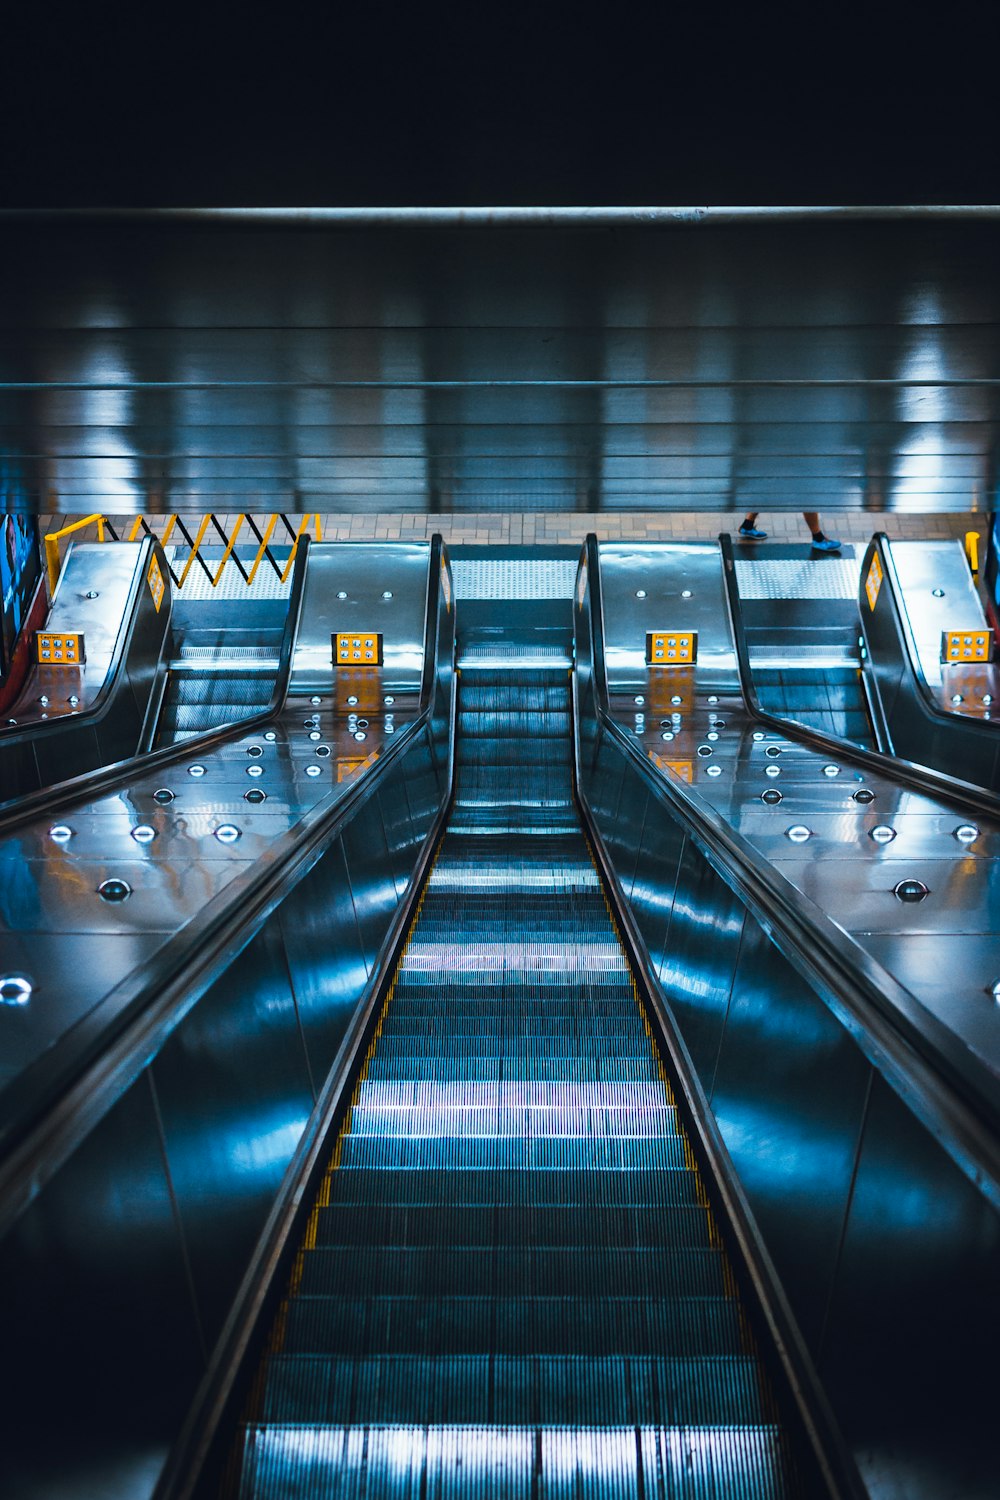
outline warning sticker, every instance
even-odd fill
[[[649,755],[651,760],[662,770],[668,770],[685,782],[690,784],[694,782],[694,762],[687,760],[675,760],[669,759],[655,751],[650,750]]]
[[[871,611],[874,611],[883,579],[883,574],[878,554],[873,555],[865,583],[865,589]]]
[[[147,579],[156,612],[160,611],[165,591],[165,585],[158,559],[154,556],[150,564],[147,574]]]

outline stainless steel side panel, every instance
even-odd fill
[[[707,691],[731,690],[739,684],[723,582],[721,557],[717,545],[700,543],[642,544],[606,544],[601,546],[601,576],[603,593],[607,675],[611,690],[640,690],[646,678],[645,632],[659,630],[697,630],[698,652],[695,679]]]
[[[1000,1216],[960,1163],[960,1147],[949,1154],[881,1071],[884,1062],[830,996],[820,996],[719,871],[596,714],[584,603],[578,614],[581,785],[626,889],[655,974],[677,1022],[842,1429],[876,1500],[941,1500],[942,1495],[992,1496],[998,1478],[992,1415],[995,1351],[1000,1343]],[[658,775],[702,809],[712,809],[843,929],[845,950],[855,941],[907,988],[914,1003],[899,1025],[922,1018],[946,1076],[961,1078],[964,1065],[978,1087],[996,1079],[1000,1054],[1000,1017],[986,980],[1000,978],[999,828],[981,818],[967,843],[955,831],[972,820],[947,807],[749,724],[738,698],[685,685],[677,708],[652,673],[613,686],[612,715]],[[901,903],[891,889],[901,878],[922,878],[931,890],[923,902]],[[883,826],[896,835],[883,843],[870,835]],[[861,788],[874,792],[873,803],[853,800]],[[782,794],[773,806],[760,800],[763,792]],[[637,652],[639,621],[629,623]]]
[[[331,653],[331,635],[338,631],[379,631],[384,635],[384,664],[377,677],[384,692],[418,691],[422,668],[429,545],[424,543],[386,545],[377,543],[317,544],[311,546],[299,635],[293,662],[291,692],[300,694],[330,692],[334,681]]]
[[[106,682],[143,550],[142,543],[92,544],[72,543],[68,549],[44,630],[54,632],[84,631],[86,662],[78,668],[33,667],[24,689],[6,717],[22,726],[90,708]],[[68,701],[72,695],[79,700],[74,705]]]
[[[900,587],[900,601],[906,613],[922,673],[929,687],[940,692],[943,679],[940,651],[942,632],[946,630],[981,630],[987,628],[983,607],[976,591],[961,542],[953,541],[895,541],[888,545]]]

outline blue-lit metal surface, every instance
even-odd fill
[[[8,712],[7,721],[22,727],[90,708],[105,684],[143,565],[149,566],[151,550],[148,543],[69,544],[44,628],[53,633],[79,631],[84,633],[86,660],[81,666],[56,668],[39,664],[32,667],[24,690]],[[169,620],[170,596],[168,592],[160,609],[166,608],[165,625]]]
[[[498,1495],[571,1485],[575,1494],[631,1493],[641,1483],[657,1496],[844,1493],[820,1480],[804,1444],[794,1465],[795,1404],[769,1393],[771,1370],[765,1347],[751,1381],[750,1301],[735,1327],[730,1315],[744,1295],[746,1270],[734,1255],[723,1308],[715,1273],[731,1240],[713,1224],[708,1192],[691,1175],[696,1156],[679,1081],[636,1002],[635,982],[573,804],[569,675],[561,662],[525,669],[517,656],[469,660],[462,646],[454,806],[358,1077],[345,1078],[339,1131],[332,1131],[287,1293],[273,1289],[281,1310],[232,1442],[242,1495],[279,1499],[360,1483],[446,1487],[458,1494],[480,1494],[489,1468]],[[531,610],[504,603],[491,627],[501,640],[531,631]],[[392,1474],[384,1458],[394,1450],[401,1466]]]
[[[988,791],[1000,792],[1000,726],[993,718],[993,698],[999,682],[995,665],[943,665],[933,663],[932,635],[950,627],[942,623],[951,598],[957,595],[960,617],[972,624],[979,610],[979,628],[985,628],[980,603],[972,588],[962,552],[930,546],[928,553],[909,545],[902,550],[903,574],[897,569],[897,553],[884,535],[874,535],[862,566],[862,586],[859,593],[860,622],[868,658],[867,671],[873,701],[894,753],[961,778]],[[872,601],[863,584],[877,564],[884,578]]]
[[[864,775],[857,767],[758,726],[745,713],[741,699],[721,689],[717,673],[698,662],[693,672],[619,665],[626,655],[622,646],[607,655],[612,712],[657,770],[720,811],[736,831],[863,947],[869,934],[880,934],[880,962],[905,982],[936,1036],[943,1025],[955,1056],[966,1056],[987,1093],[1000,1090],[1000,1009],[986,996],[996,963],[991,943],[967,946],[963,963],[942,977],[933,971],[917,974],[904,958],[908,935],[929,932],[939,935],[979,934],[997,941],[1000,930],[1000,822],[977,818],[980,833],[970,845],[956,840],[954,830],[968,820],[961,809],[902,788],[883,774]],[[677,596],[673,578],[687,574],[687,550],[649,543],[645,549],[601,546],[605,626],[613,642],[645,639],[635,589]],[[893,887],[910,876],[925,881],[932,892],[926,901],[908,906],[894,898]],[[811,834],[805,847],[789,839],[788,830],[802,824]],[[884,844],[869,836],[880,824],[891,827],[896,836]],[[858,804],[852,795],[863,785],[875,794],[872,803]],[[768,786],[780,792],[782,801],[771,806],[760,800]],[[680,629],[686,617],[677,607],[665,625]],[[644,698],[641,721],[636,718],[636,688]],[[705,547],[706,569],[710,557],[719,571],[718,552]],[[941,1004],[942,982],[952,999]]]
[[[24,689],[0,725],[0,803],[138,753],[151,731],[163,692],[171,612],[169,585],[157,610],[146,576],[155,562],[167,576],[158,544],[147,538],[140,543],[70,544],[45,628],[52,633],[82,631],[86,661],[74,668],[37,665],[30,668]]]
[[[606,610],[606,661],[609,680],[617,690],[644,693],[643,716],[669,714],[682,705],[674,705],[671,698],[684,691],[685,677],[677,674],[669,691],[651,696],[645,690],[658,680],[645,663],[645,632],[666,629],[698,631],[698,681],[709,692],[731,692],[739,686],[736,659],[729,629],[717,547],[703,543],[680,543],[670,546],[671,569],[656,566],[659,554],[645,545],[608,544],[601,549],[601,567],[610,601]],[[661,673],[660,679],[666,687],[666,675]]]
[[[622,213],[452,214],[121,216],[108,220],[29,216],[3,222],[0,442],[21,482],[19,505],[73,511],[241,511],[252,501],[267,511],[761,509],[844,506],[890,509],[971,509],[995,484],[999,226],[987,215],[884,219],[685,213],[639,210]]]
[[[998,950],[997,827],[941,803],[753,726],[735,696],[705,692],[695,675],[677,721],[650,716],[650,700],[671,695],[666,684],[645,683],[645,726],[636,728],[635,677],[612,684],[611,719],[602,719],[601,674],[591,659],[589,585],[576,612],[582,789],[612,852],[619,828],[645,815],[638,859],[629,851],[622,868],[653,970],[679,1024],[760,1228],[872,1496],[938,1500],[943,1493],[987,1495],[995,1488],[996,1466],[987,1408],[992,1352],[1000,1338],[998,1174],[996,1167],[997,1008],[990,979]],[[882,1031],[884,1010],[848,1009],[842,999],[852,964],[898,1006],[896,1041]],[[769,872],[766,891],[790,893],[781,909],[722,854],[707,821],[717,814],[732,831],[732,849]],[[620,620],[637,578],[610,572],[603,621]],[[905,877],[923,878],[931,894],[913,905],[897,901],[892,887]],[[816,955],[786,926],[789,911],[809,919]],[[822,967],[818,949],[829,942],[843,968]],[[929,1080],[920,1048],[935,1056],[940,1083]],[[662,850],[662,875],[639,882],[631,869],[654,871]],[[650,547],[643,572],[647,591],[657,558]],[[897,834],[882,843],[870,835],[883,827]],[[871,803],[854,801],[858,789],[875,793]]]
[[[415,693],[419,688],[423,663],[424,605],[428,552],[426,543],[382,545],[361,543],[350,545],[323,544],[312,546],[301,624],[294,654],[291,693],[302,695],[329,691],[335,683],[331,660],[331,635],[338,631],[376,631],[384,634],[384,663],[377,676],[383,693]],[[338,694],[338,706],[347,708]]]
[[[887,544],[894,567],[900,602],[905,611],[916,653],[916,663],[925,681],[942,707],[951,707],[951,693],[961,690],[966,674],[972,675],[977,664],[941,665],[941,633],[950,630],[988,630],[982,602],[976,590],[963,547],[958,540],[948,542],[923,541],[915,542],[896,541]],[[983,711],[974,701],[964,707],[965,712]]]
[[[327,693],[291,700],[269,736],[239,735],[199,762],[185,758],[86,808],[63,810],[71,838],[54,846],[84,923],[113,931],[5,936],[8,958],[27,971],[37,955],[39,983],[25,1007],[0,1007],[0,1023],[35,1024],[37,1048],[62,1038],[39,1057],[50,1073],[93,1015],[103,1017],[114,997],[97,992],[145,981],[144,1010],[124,1017],[124,1034],[94,1041],[85,1074],[29,1110],[30,1067],[3,1092],[8,1136],[17,1124],[24,1138],[0,1164],[0,1193],[6,1232],[0,1242],[6,1358],[24,1374],[3,1413],[5,1474],[15,1474],[25,1496],[149,1495],[328,1073],[342,1048],[397,909],[407,859],[411,875],[448,791],[454,616],[427,565],[448,569],[436,546],[425,550],[422,576],[395,577],[388,557],[380,587],[419,587],[426,638],[439,654],[424,675],[426,691],[396,694],[394,735],[374,710],[363,745]],[[216,881],[236,937],[209,936],[184,959],[185,990],[170,986],[170,954],[213,909],[203,904],[205,882]],[[129,853],[132,894],[121,904],[98,906],[91,867],[97,850]],[[291,873],[269,907],[254,896],[263,874],[282,852]],[[41,851],[46,832],[26,823],[21,835]],[[373,881],[369,850],[382,849],[383,880]],[[162,975],[169,1007],[161,1016],[155,975]],[[154,827],[155,839],[137,843],[129,829]],[[246,789],[266,789],[265,803],[245,803]],[[289,861],[311,837],[315,845],[298,865]],[[227,824],[240,831],[229,844],[215,836]],[[176,792],[169,804],[153,800],[163,786]],[[337,807],[353,792],[348,813],[338,822]],[[115,853],[100,869],[125,870]],[[59,1445],[44,1438],[59,1423]],[[316,719],[324,739],[309,739]]]
[[[0,863],[10,870],[0,931],[0,963],[7,963],[7,939],[16,937],[17,951],[30,950],[29,968],[53,969],[44,954],[47,936],[102,934],[112,942],[108,952],[125,953],[119,938],[149,936],[133,950],[138,961],[158,941],[179,930],[234,881],[252,874],[254,863],[308,812],[334,806],[414,718],[418,706],[429,549],[426,545],[401,550],[362,548],[368,567],[355,566],[356,550],[349,545],[321,544],[312,552],[319,581],[353,573],[353,591],[363,608],[384,604],[386,633],[400,658],[416,662],[416,676],[404,674],[394,662],[363,677],[372,704],[365,713],[336,698],[328,632],[326,673],[310,673],[305,686],[293,691],[270,731],[239,734],[204,754],[198,750],[150,773],[139,762],[117,791],[61,809],[58,821],[70,837],[54,841],[52,817],[40,815],[0,839]],[[103,991],[92,981],[76,986],[68,975],[58,987],[58,1004],[37,1001],[30,1058],[56,1044],[68,1028],[84,1018],[123,976],[121,963],[110,962]],[[386,892],[366,891],[363,909],[375,903],[374,932],[398,897],[390,875]],[[98,888],[108,878],[126,879],[133,893],[113,907],[99,898]],[[9,1079],[17,1069],[18,1050],[3,1046]],[[228,844],[215,836],[224,824],[237,828],[240,836]],[[134,830],[145,825],[154,831],[150,842],[136,841]],[[264,792],[266,800],[256,805],[245,797],[253,788]],[[305,630],[307,641],[313,632],[307,588]],[[0,1037],[16,1023],[0,1014]],[[397,617],[380,596],[391,590]],[[170,803],[156,801],[155,792],[173,792]],[[319,614],[322,592],[313,591],[313,608]],[[357,729],[359,713],[367,721],[364,731]],[[364,881],[360,862],[352,878]]]

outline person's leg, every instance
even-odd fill
[[[767,533],[756,527],[757,512],[748,513],[739,528],[738,535],[745,540],[761,540],[766,538]]]
[[[826,537],[822,530],[819,514],[815,512],[802,512],[804,519],[812,535],[812,545],[814,549],[824,551],[840,551],[841,544],[839,540]]]

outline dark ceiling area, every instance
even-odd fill
[[[430,215],[373,212],[368,215],[6,215],[0,225],[0,456],[7,508],[49,511],[399,511],[760,509],[987,510],[995,503],[1000,392],[1000,219],[989,214],[673,216],[644,214]]]

